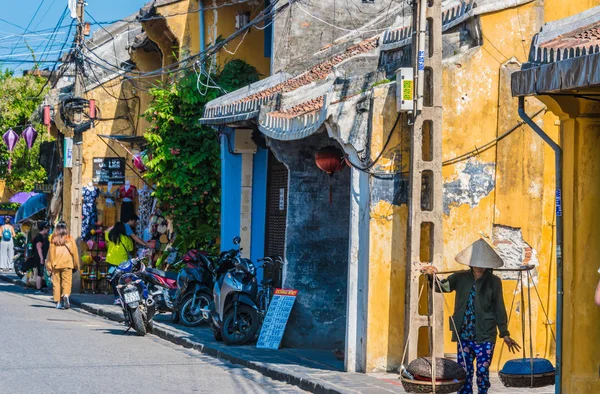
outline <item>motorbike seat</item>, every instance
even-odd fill
[[[147,273],[148,272],[168,279],[175,280],[177,279],[178,274],[173,272],[167,272],[162,270],[151,268],[146,268]]]
[[[264,286],[272,285],[273,284],[273,280],[271,279],[267,279],[269,280],[264,280],[260,283]]]

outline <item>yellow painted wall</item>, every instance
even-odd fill
[[[568,97],[560,97],[553,100],[543,96],[541,98],[561,119],[561,133],[563,153],[563,182],[564,246],[563,251],[564,283],[563,388],[565,393],[574,393],[579,394],[600,392],[600,381],[597,376],[600,365],[600,332],[597,327],[600,316],[600,308],[593,303],[594,292],[600,276],[597,272],[600,265],[600,247],[597,240],[600,235],[600,209],[597,203],[597,197],[600,193],[600,167],[599,163],[600,151],[600,104],[585,100],[578,100]]]
[[[497,187],[471,204],[455,204],[444,218],[444,266],[449,269],[463,269],[452,259],[458,252],[484,234],[491,237],[493,224],[522,228],[524,240],[536,250],[539,263],[537,274],[538,287],[543,302],[541,306],[533,288],[532,316],[534,356],[553,359],[555,351],[551,331],[542,311],[542,305],[550,314],[549,319],[554,321],[555,309],[554,296],[556,275],[554,249],[554,178],[553,153],[527,128],[521,127],[497,145],[465,161],[443,166],[444,183],[464,178],[467,164],[489,164]],[[491,141],[520,122],[516,112],[516,100],[510,97],[510,77],[501,80],[501,67],[512,59],[517,66],[527,59],[531,37],[540,29],[538,15],[541,10],[535,2],[523,6],[480,16],[484,36],[483,46],[444,61],[443,82],[443,160],[448,161]],[[369,286],[369,324],[367,346],[367,371],[391,369],[398,366],[403,348],[403,341],[407,214],[407,206],[393,206],[388,202],[382,201],[371,207],[371,246]],[[377,96],[389,94],[386,87],[377,87],[375,91],[372,153],[376,155],[395,118],[395,103]],[[553,137],[557,137],[556,117],[549,113],[536,118]],[[510,330],[514,338],[521,344],[521,315],[513,313]],[[504,297],[508,311],[516,284],[516,280],[504,280]],[[494,371],[511,357],[498,346],[492,367]],[[448,323],[445,318],[445,353],[456,354],[456,344],[451,342]],[[384,157],[382,168],[386,168],[386,160],[397,160],[398,143],[393,141]],[[533,111],[544,107],[540,102],[531,101]],[[445,298],[453,309],[453,294]],[[528,337],[525,344],[529,350]]]
[[[270,75],[270,58],[264,57],[264,31],[251,28],[244,37],[243,33],[240,37],[233,40],[225,48],[234,54],[228,53],[225,49],[221,49],[218,53],[217,58],[217,63],[220,68],[228,61],[234,59],[240,59],[252,65],[256,68],[263,78]],[[223,40],[236,32],[235,25],[236,13],[250,12],[250,21],[258,16],[263,9],[264,2],[260,1],[258,6],[251,6],[246,2],[238,4],[205,11],[206,45],[211,46],[220,36]],[[229,2],[228,0],[217,0],[211,2],[204,0],[205,7],[210,7]],[[258,26],[263,27],[261,22]]]
[[[175,36],[180,46],[189,53],[197,53],[199,49],[199,13],[198,15],[199,6],[197,0],[183,0],[179,2],[157,7],[157,13],[164,16],[170,29]]]
[[[543,0],[544,14],[544,22],[550,22],[565,18],[582,12],[594,7],[600,5],[600,0],[577,0],[573,1],[569,0]]]
[[[0,202],[8,202],[14,193],[11,192],[7,187],[4,181],[0,181]]]

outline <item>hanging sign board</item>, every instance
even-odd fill
[[[53,184],[37,183],[35,183],[33,191],[36,193],[40,193],[51,194],[53,191]]]
[[[106,157],[102,158],[93,158],[93,184],[106,185],[110,182],[115,185],[121,185],[125,183],[125,159],[117,157]]]
[[[299,290],[281,289],[275,289],[274,293],[261,329],[260,335],[256,347],[261,348],[272,349],[277,350],[284,334],[288,319]]]
[[[64,167],[67,168],[72,168],[73,164],[73,139],[68,137],[65,137],[64,142]]]

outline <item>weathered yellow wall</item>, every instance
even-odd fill
[[[554,247],[554,178],[553,153],[528,128],[520,127],[507,138],[466,160],[443,166],[444,184],[469,180],[469,167],[483,167],[489,179],[496,182],[495,187],[478,195],[465,192],[470,201],[455,202],[444,216],[444,264],[447,269],[463,269],[452,260],[458,252],[484,234],[491,237],[494,224],[521,228],[524,240],[536,251],[539,266],[535,273],[544,308],[550,312],[550,320],[555,321],[554,285],[556,278]],[[518,68],[527,58],[531,37],[540,29],[538,16],[541,9],[535,2],[524,6],[480,16],[484,36],[483,46],[445,61],[443,76],[443,160],[447,161],[484,145],[518,124],[520,120],[516,113],[516,100],[510,97],[510,71]],[[407,206],[395,206],[381,200],[371,208],[371,246],[369,288],[369,324],[367,348],[367,371],[390,369],[398,365],[403,348],[403,341],[407,214]],[[555,350],[550,328],[547,324],[536,295],[532,288],[533,344],[534,356],[553,359]],[[386,136],[395,118],[395,102],[388,106],[388,115],[378,113],[378,101],[386,102],[377,96],[377,87],[374,101],[373,144],[371,151],[376,155],[380,151],[382,138]],[[556,117],[549,113],[537,117],[551,136],[557,137]],[[514,338],[521,344],[521,315],[513,312],[510,330]],[[507,311],[513,298],[516,280],[503,280]],[[456,344],[451,342],[448,323],[445,318],[445,353],[456,354]],[[500,368],[510,356],[498,346],[492,369]],[[393,141],[383,159],[397,157],[398,144]],[[531,101],[529,113],[544,107],[541,103]],[[453,294],[445,297],[453,309]],[[514,65],[505,65],[513,58]],[[528,337],[525,344],[529,350]]]
[[[596,6],[600,5],[600,0],[543,0],[544,12],[544,22],[550,22],[568,17],[580,13]]]
[[[218,52],[217,59],[218,66],[221,67],[228,61],[234,59],[240,59],[254,66],[263,77],[270,76],[270,58],[265,58],[263,53],[264,43],[264,31],[251,28],[244,37],[243,34],[239,37],[231,41],[226,47],[227,50],[234,53],[233,55],[222,49]],[[206,43],[207,47],[213,44],[218,38],[224,39],[236,32],[235,25],[236,13],[251,12],[250,20],[256,17],[263,8],[262,1],[260,6],[251,6],[246,3],[222,7],[217,9],[205,11],[205,19]],[[210,7],[228,2],[228,0],[221,0],[210,2],[205,0],[205,7]],[[262,23],[258,25],[262,28]]]
[[[563,186],[564,244],[563,251],[564,283],[563,388],[565,393],[583,394],[600,392],[600,381],[597,376],[600,365],[600,333],[597,327],[600,316],[600,309],[593,302],[594,292],[600,276],[596,273],[600,265],[600,247],[597,240],[600,235],[600,209],[597,202],[597,197],[600,193],[600,167],[598,163],[600,155],[600,104],[585,100],[578,100],[568,97],[559,97],[555,101],[543,96],[541,98],[561,119],[561,133],[563,153]]]
[[[385,370],[399,364],[403,347],[404,327],[405,277],[407,242],[406,232],[408,212],[408,205],[399,206],[382,200],[371,206],[370,219],[370,244],[369,269],[369,292],[367,354],[367,371]],[[372,160],[380,152],[397,117],[395,102],[394,85],[385,85],[374,89],[373,108]],[[384,155],[377,169],[383,171],[397,171],[408,167],[408,156],[403,157],[401,163],[394,153],[402,150],[407,141],[407,130],[399,125],[393,132],[388,149],[389,154]]]
[[[199,48],[199,15],[197,11],[199,8],[198,0],[183,0],[179,2],[157,7],[157,13],[164,16],[170,29],[175,36],[183,51],[194,54],[198,52]]]
[[[11,192],[7,187],[4,181],[0,181],[0,202],[8,202],[8,201],[12,196],[14,193]]]

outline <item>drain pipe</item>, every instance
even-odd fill
[[[200,38],[199,51],[200,54],[204,52],[206,47],[205,38],[205,11],[203,3],[204,0],[200,0],[198,1],[199,7],[199,34]]]
[[[555,178],[556,200],[556,250],[557,282],[556,341],[556,364],[555,393],[560,394],[562,391],[562,333],[563,329],[562,325],[563,321],[563,260],[562,255],[563,237],[562,198],[562,148],[536,124],[525,112],[525,97],[521,95],[518,99],[518,113],[522,120],[540,137],[552,148],[555,154]]]

